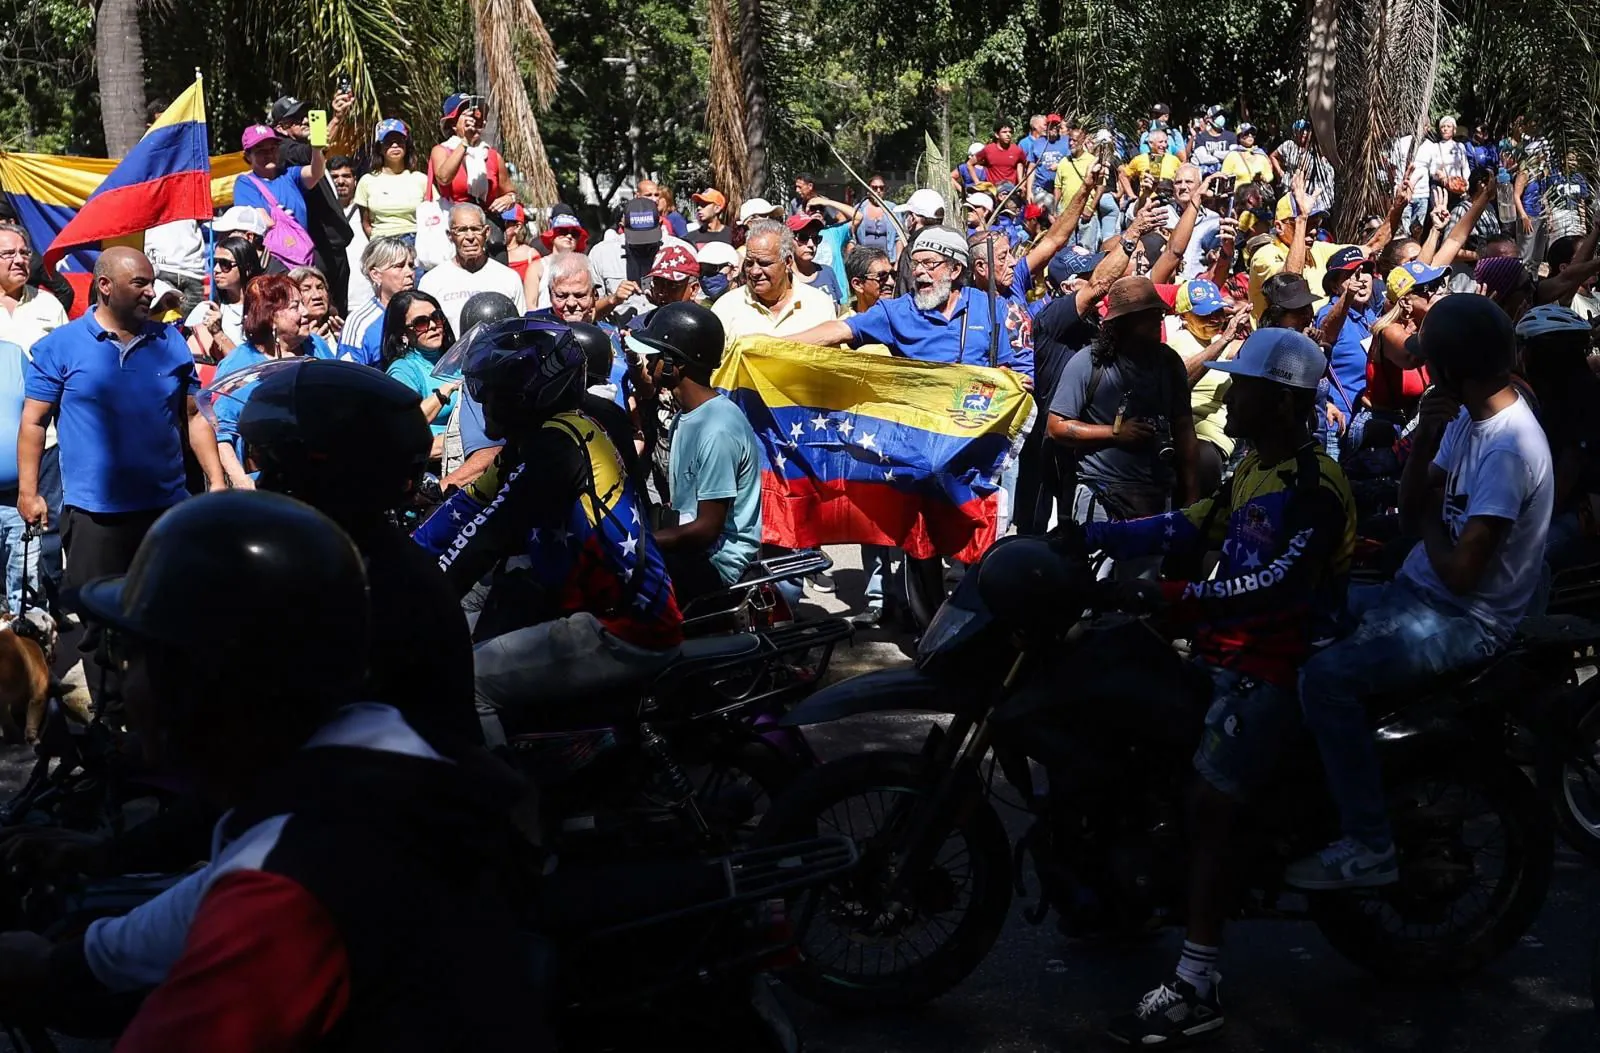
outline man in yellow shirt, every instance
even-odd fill
[[[1255,251],[1249,260],[1249,293],[1253,320],[1258,323],[1268,304],[1261,288],[1267,279],[1279,273],[1287,272],[1301,275],[1314,292],[1322,290],[1326,265],[1332,254],[1347,246],[1331,242],[1315,241],[1315,235],[1324,213],[1308,213],[1312,206],[1312,196],[1303,190],[1296,189],[1282,195],[1276,205],[1273,241]],[[1323,295],[1313,306],[1318,309],[1328,301]]]
[[[1119,191],[1125,200],[1136,196],[1138,187],[1144,175],[1152,175],[1157,181],[1173,179],[1182,162],[1168,150],[1168,133],[1161,128],[1150,132],[1148,138],[1149,152],[1137,155],[1119,171]]]

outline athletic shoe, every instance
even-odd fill
[[[1383,886],[1397,882],[1399,874],[1396,852],[1392,844],[1383,853],[1375,852],[1359,841],[1346,837],[1316,854],[1288,865],[1284,878],[1288,885],[1302,890],[1322,891]]]
[[[830,594],[835,591],[835,585],[830,573],[818,571],[807,579],[812,589],[819,593]]]
[[[851,623],[855,628],[866,629],[876,628],[880,624],[883,612],[881,608],[869,607],[869,608],[852,616]]]
[[[1124,1044],[1141,1046],[1176,1045],[1223,1028],[1224,1020],[1218,993],[1221,976],[1215,976],[1211,992],[1203,998],[1187,981],[1177,978],[1144,995],[1134,1012],[1114,1020],[1108,1030],[1109,1037]]]

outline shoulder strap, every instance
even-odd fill
[[[1086,410],[1093,402],[1104,375],[1104,366],[1096,362],[1092,367],[1085,394],[1084,405]],[[1093,353],[1092,348],[1083,353]]]
[[[251,181],[258,189],[274,209],[281,209],[281,207],[265,183],[252,173],[247,173],[245,177]]]

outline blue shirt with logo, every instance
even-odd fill
[[[1041,140],[1035,155],[1037,184],[1042,190],[1053,190],[1057,167],[1060,161],[1071,156],[1072,150],[1071,141],[1064,135],[1053,141],[1046,138]]]
[[[273,179],[261,181],[279,205],[291,214],[303,229],[309,232],[307,207],[302,181],[303,166],[294,166]],[[256,179],[247,174],[239,177],[234,184],[234,204],[252,206],[266,210],[269,215],[275,211],[256,183]]]
[[[148,321],[125,347],[97,322],[93,309],[75,321],[52,331],[34,344],[25,382],[26,397],[58,406],[58,431],[65,504],[90,512],[109,513],[158,510],[173,506],[186,496],[181,434],[187,426],[187,400],[199,387],[193,357],[176,327]]]
[[[897,356],[926,361],[987,366],[991,327],[987,295],[981,290],[962,288],[952,314],[947,318],[941,309],[920,310],[910,294],[880,300],[865,312],[844,320],[851,330],[851,344],[883,343]],[[1025,303],[1019,304],[1013,293],[996,297],[995,321],[1002,329],[998,345],[998,363],[1031,377],[1033,373],[1033,350],[1031,344],[1031,323]]]

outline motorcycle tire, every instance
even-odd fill
[[[779,974],[781,979],[808,999],[842,1012],[901,1010],[930,1001],[960,984],[985,959],[1004,926],[1012,895],[1010,838],[978,780],[973,779],[955,813],[952,832],[961,838],[971,865],[971,893],[967,908],[943,945],[921,960],[887,972],[865,975],[848,974],[807,954],[806,934],[829,904],[805,892],[792,913],[800,921],[799,961]],[[828,810],[859,795],[882,792],[927,796],[933,787],[922,756],[876,751],[847,757],[823,765],[798,778],[768,813],[757,836],[762,843],[777,843],[833,831],[819,821]],[[821,893],[834,898],[845,893],[836,885]],[[853,823],[844,832],[862,842]],[[863,847],[863,860],[871,857],[870,849]],[[898,968],[901,960],[897,951],[892,959]],[[851,879],[858,880],[863,872],[859,867]]]
[[[1600,863],[1600,677],[1587,682],[1571,695],[1571,706],[1557,727],[1538,731],[1537,784],[1549,802],[1560,837],[1568,846],[1591,862]]]
[[[1380,888],[1310,894],[1312,919],[1332,947],[1358,966],[1389,980],[1435,980],[1461,976],[1475,971],[1513,947],[1528,930],[1544,904],[1553,869],[1554,836],[1548,808],[1523,773],[1500,756],[1472,750],[1432,749],[1412,754],[1384,771],[1400,860],[1400,881]],[[1424,823],[1437,829],[1442,805],[1417,804],[1401,792],[1421,784],[1441,784],[1468,789],[1482,797],[1505,831],[1504,868],[1484,920],[1465,932],[1450,932],[1429,940],[1381,931],[1378,915],[1388,909],[1398,915],[1401,930],[1424,923],[1414,918],[1437,917],[1442,903],[1424,903],[1430,874],[1439,881],[1456,872],[1477,873],[1477,859],[1438,858],[1438,846],[1423,843]]]
[[[748,819],[740,819],[737,825],[744,828],[746,838],[755,832],[773,804],[806,769],[800,760],[790,756],[771,743],[760,738],[719,746],[702,770],[691,768],[690,775],[708,818],[720,826],[712,812],[718,793],[731,789],[741,782],[746,783],[753,815]],[[727,832],[738,835],[736,827]]]
[[[918,634],[925,630],[946,598],[943,560],[937,557],[929,559],[916,559],[908,556],[901,561],[901,572],[906,600],[904,610],[909,622],[908,628]]]

